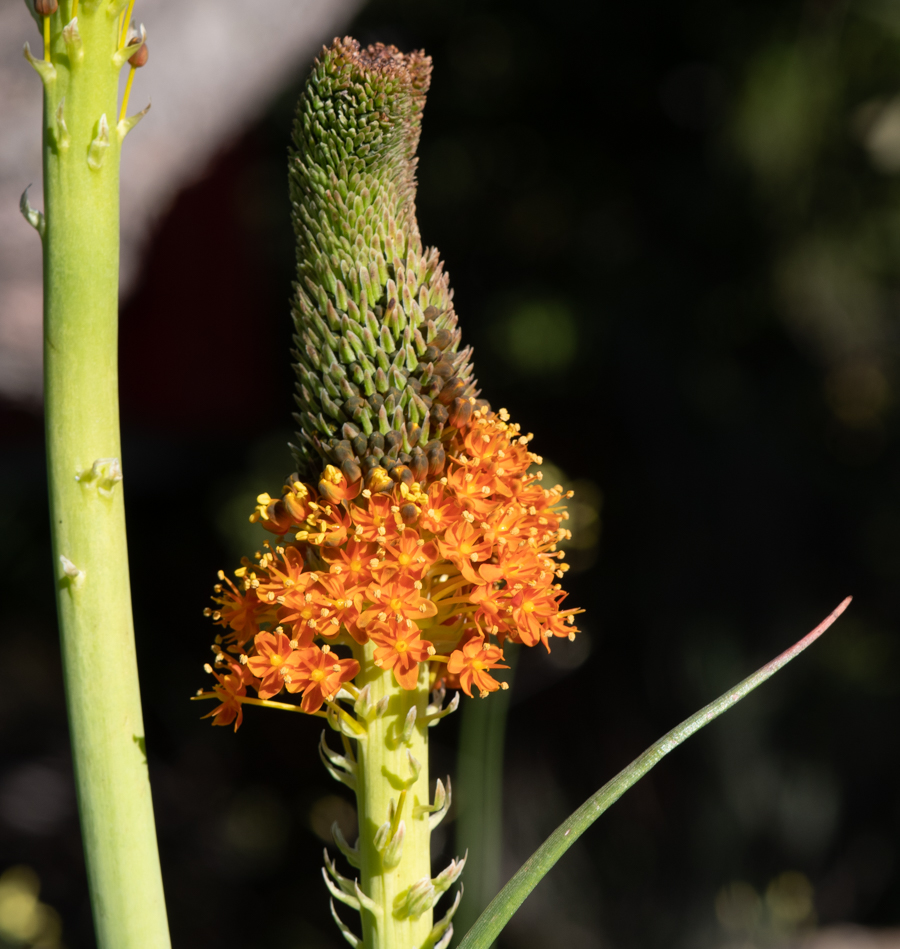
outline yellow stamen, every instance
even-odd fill
[[[240,704],[248,704],[296,712],[302,712],[302,707],[298,705],[254,698],[247,696],[233,696]],[[202,692],[191,697],[191,701],[211,699],[219,699],[221,698],[216,692]],[[323,711],[318,711],[311,713],[303,713],[314,715],[318,717],[327,718],[327,713]]]
[[[78,11],[78,4],[79,0],[73,0],[73,2],[70,19],[74,19],[77,15]]]
[[[135,2],[135,0],[130,0],[129,5],[120,24],[120,31],[119,48],[124,48],[127,35],[127,31],[131,21],[131,18]]]
[[[47,62],[51,62],[50,33],[50,16],[44,16],[43,21],[44,58]]]

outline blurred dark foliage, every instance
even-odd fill
[[[900,443],[897,423],[900,242],[900,16],[894,3],[790,2],[571,4],[374,0],[349,30],[362,41],[426,48],[436,63],[421,147],[419,215],[425,241],[441,247],[486,396],[536,434],[535,448],[581,491],[569,602],[584,606],[590,647],[520,658],[507,743],[507,875],[569,811],[668,728],[805,633],[849,592],[852,610],[810,653],[670,758],[604,816],[532,896],[500,943],[506,947],[668,947],[772,944],[799,927],[845,921],[880,927],[900,923],[899,802]],[[256,492],[277,490],[288,469],[291,401],[289,302],[293,260],[284,163],[292,112],[306,63],[294,86],[173,205],[149,248],[140,285],[123,309],[121,357],[125,479],[137,632],[149,756],[174,945],[338,947],[319,870],[322,827],[353,819],[316,758],[319,722],[253,709],[237,736],[197,720],[206,709],[186,700],[203,682],[210,630],[201,613],[216,572],[258,545],[246,520]],[[70,773],[52,594],[40,419],[4,407],[0,523],[4,687],[0,692],[0,868],[29,863],[42,879],[41,898],[60,911],[69,949],[93,945]],[[451,718],[434,731],[433,775],[453,772],[457,725]],[[435,848],[452,855],[452,823]]]

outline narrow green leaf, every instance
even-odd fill
[[[671,730],[593,795],[553,832],[522,866],[481,915],[460,943],[458,949],[488,949],[528,895],[568,849],[591,825],[604,812],[667,754],[693,734],[733,706],[804,650],[830,627],[849,605],[853,597],[847,597],[832,613],[800,641],[714,701]]]

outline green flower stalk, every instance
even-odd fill
[[[107,949],[164,949],[169,943],[148,775],[133,634],[124,515],[118,408],[117,349],[119,231],[119,158],[122,141],[141,116],[126,117],[127,98],[118,109],[118,82],[121,69],[130,63],[131,73],[146,60],[143,28],[139,36],[129,29],[123,0],[27,0],[44,42],[43,58],[34,58],[27,43],[24,52],[44,86],[43,132],[44,214],[32,209],[23,194],[22,211],[42,237],[44,256],[44,342],[46,436],[52,534],[64,673],[81,824],[98,945]]]
[[[221,572],[209,616],[225,631],[215,638],[214,687],[196,696],[220,701],[210,714],[215,724],[240,726],[246,704],[317,714],[340,735],[340,752],[322,734],[321,757],[330,774],[356,792],[360,840],[352,847],[335,828],[335,844],[358,876],[345,876],[327,854],[324,875],[336,921],[349,944],[374,949],[444,949],[449,943],[460,889],[436,923],[433,909],[463,872],[464,856],[432,876],[429,835],[450,807],[450,784],[438,781],[430,796],[427,731],[458,706],[459,694],[445,704],[447,688],[484,696],[507,687],[491,674],[503,664],[503,644],[509,640],[531,646],[576,638],[575,610],[562,608],[560,541],[568,537],[562,487],[544,488],[532,467],[541,461],[507,413],[478,398],[468,348],[461,348],[449,284],[436,249],[423,249],[414,212],[416,151],[431,64],[426,55],[344,40],[322,51],[298,105],[289,172],[299,266],[294,305],[298,435],[293,450],[298,472],[289,475],[280,498],[261,493],[252,517],[277,538],[235,570],[236,583]],[[339,916],[337,902],[359,912],[359,927]],[[299,704],[275,699],[282,692],[299,696]]]

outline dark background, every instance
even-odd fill
[[[666,761],[595,825],[528,901],[501,946],[711,947],[773,945],[817,924],[898,925],[900,525],[897,332],[900,279],[900,57],[900,15],[892,3],[786,2],[571,4],[373,0],[348,31],[363,41],[425,48],[436,61],[421,145],[419,217],[425,242],[441,247],[485,395],[536,434],[534,446],[577,489],[570,603],[583,606],[590,645],[522,657],[513,696],[506,759],[507,876],[567,813],[666,730],[801,636],[851,592],[852,611],[805,656]],[[317,761],[318,723],[252,709],[240,733],[211,728],[188,698],[202,682],[211,630],[201,614],[216,573],[259,545],[246,520],[257,492],[276,490],[290,466],[289,308],[293,260],[284,155],[305,63],[294,85],[177,200],[152,241],[138,288],[122,310],[122,411],[131,565],[148,750],[173,938],[177,946],[321,948],[340,945],[319,874],[322,829],[348,809]],[[93,945],[71,777],[53,604],[40,418],[8,404],[2,408],[0,617],[4,641],[0,698],[0,867],[32,865],[71,949]],[[453,772],[457,721],[433,731],[433,775]],[[437,843],[453,855],[452,823]]]

